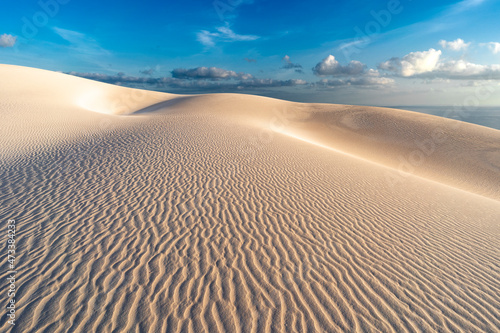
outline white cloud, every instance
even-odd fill
[[[354,46],[355,47],[362,44],[367,44],[370,42],[364,39],[360,39],[359,37],[349,42],[345,42],[341,44],[338,48],[339,50],[343,50]],[[362,47],[361,45],[360,47]]]
[[[0,35],[0,47],[6,48],[7,47],[13,47],[15,44],[17,40],[17,37],[9,34],[4,34]]]
[[[212,32],[205,30],[203,30],[197,33],[197,40],[204,45],[208,47],[213,47],[219,41],[224,42],[247,41],[251,41],[255,40],[259,38],[259,36],[251,35],[243,35],[237,34],[229,28],[229,26],[216,27],[217,32]]]
[[[482,46],[487,46],[493,54],[497,54],[500,53],[500,43],[496,42],[491,42],[487,43],[479,44]]]
[[[258,39],[260,37],[253,35],[240,35],[233,32],[229,27],[225,26],[226,27],[218,27],[217,29],[222,35],[222,37],[228,40],[233,41],[250,41]]]
[[[437,71],[452,74],[456,74],[465,76],[469,76],[481,74],[487,66],[470,63],[463,60],[453,60],[443,63],[438,67]]]
[[[453,50],[454,51],[466,50],[471,43],[466,43],[461,39],[459,38],[454,41],[449,41],[441,40],[439,41],[439,45],[444,48]]]
[[[500,79],[500,65],[483,65],[471,63],[463,60],[458,60],[456,61],[450,61],[440,64],[438,68],[434,74],[440,77],[445,77],[453,79]]]
[[[358,61],[351,61],[346,65],[342,65],[337,61],[333,55],[330,55],[324,59],[316,65],[313,69],[314,74],[321,76],[325,76],[327,75],[334,76],[359,75],[365,73],[365,65]]]
[[[379,68],[384,70],[391,71],[404,77],[408,77],[424,73],[431,72],[436,69],[442,52],[432,48],[427,51],[417,52],[412,52],[406,55],[402,58],[393,58],[379,65]]]
[[[437,78],[452,79],[474,79],[479,80],[500,79],[500,65],[495,64],[491,65],[484,65],[476,64],[462,60],[456,60],[440,61],[441,51],[430,49],[429,51],[417,52],[413,52],[401,58],[393,58],[383,63],[379,64],[379,68],[385,70],[392,72],[397,75],[405,77]]]
[[[204,45],[208,47],[210,47],[215,46],[214,38],[220,36],[216,33],[210,33],[209,31],[203,30],[197,33],[197,40]]]

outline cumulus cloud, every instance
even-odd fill
[[[9,47],[13,47],[15,44],[17,40],[17,37],[9,34],[4,34],[0,35],[0,47],[4,48]]]
[[[434,71],[437,67],[442,51],[431,48],[427,51],[417,52],[412,52],[406,55],[402,58],[393,58],[383,63],[379,64],[378,68],[392,72],[393,72],[404,77],[408,77],[420,74]]]
[[[184,79],[198,79],[221,80],[236,79],[247,80],[253,78],[252,74],[242,73],[236,73],[236,72],[215,67],[196,67],[198,68],[187,69],[179,68],[175,69],[171,72],[173,78]]]
[[[431,74],[437,77],[444,77],[452,79],[478,79],[482,80],[487,79],[500,79],[500,65],[496,64],[492,65],[481,65],[472,63],[462,60],[453,61],[455,60],[441,63],[436,71]]]
[[[462,60],[456,60],[440,61],[441,50],[429,49],[431,50],[420,52],[413,52],[401,58],[393,58],[383,63],[379,64],[379,69],[381,69],[392,72],[397,75],[404,77],[437,78],[450,79],[472,79],[477,80],[500,79],[500,65],[484,65],[476,64]]]
[[[335,87],[358,86],[382,87],[394,83],[393,78],[381,77],[380,72],[374,69],[370,69],[364,64],[358,61],[350,61],[347,65],[343,65],[338,62],[333,55],[329,55],[315,66],[313,69],[313,73],[318,76],[334,76],[340,78],[334,79],[324,79],[312,84],[312,86],[325,87]]]
[[[362,63],[358,61],[351,61],[346,65],[342,65],[337,61],[333,55],[330,55],[324,59],[316,65],[313,69],[313,74],[320,76],[339,76],[358,75],[365,74],[366,66]]]
[[[472,43],[465,43],[463,39],[458,38],[457,40],[451,41],[440,40],[439,43],[440,46],[446,49],[449,49],[455,51],[466,50],[469,46]]]
[[[251,41],[255,40],[259,38],[259,36],[253,35],[243,35],[237,34],[228,26],[216,27],[216,32],[212,32],[205,30],[203,30],[197,33],[197,40],[202,44],[207,47],[212,47],[216,45],[216,42],[224,42],[247,41]]]
[[[493,54],[497,54],[500,53],[500,43],[496,42],[491,42],[487,43],[484,43],[480,45],[483,46],[487,46]]]

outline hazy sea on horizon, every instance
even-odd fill
[[[386,107],[412,111],[454,119],[500,130],[500,106],[484,106],[471,108],[467,109],[463,108],[457,110],[457,107],[453,106],[388,106]],[[463,111],[465,116],[461,117],[452,117],[453,114],[458,115],[459,111]]]

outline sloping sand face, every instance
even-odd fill
[[[201,332],[205,331],[284,332],[372,332],[437,331],[496,332],[500,329],[499,188],[498,153],[499,131],[413,113],[361,107],[299,104],[245,95],[180,96],[131,90],[48,72],[11,66],[1,66],[0,112],[2,117],[0,201],[2,221],[13,217],[17,222],[17,255],[16,332]],[[401,170],[397,163],[400,156],[409,158],[417,142],[432,138],[434,147],[421,163],[409,163],[415,170]],[[109,106],[132,95],[140,96],[116,109]],[[3,313],[0,322],[2,332],[11,329]],[[446,140],[430,137],[437,127]],[[7,303],[6,292],[0,294],[0,303]]]

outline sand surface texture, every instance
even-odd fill
[[[356,106],[294,103],[254,96],[231,94],[184,96],[129,89],[37,69],[0,65],[0,212],[4,236],[7,232],[7,219],[17,220],[16,326],[12,328],[3,309],[0,319],[0,332],[433,332],[500,332],[500,131],[447,119],[405,111]],[[1,280],[6,281],[8,267],[2,258]],[[0,303],[7,304],[7,287],[5,281]]]

